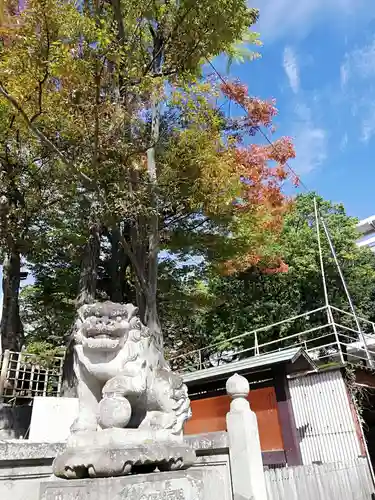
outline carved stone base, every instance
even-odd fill
[[[39,500],[171,500],[210,500],[214,499],[227,500],[232,497],[229,492],[225,491],[225,486],[222,479],[216,474],[194,469],[186,471],[179,471],[112,478],[104,478],[86,479],[73,481],[57,480],[53,481],[49,480],[41,483]]]
[[[160,440],[160,433],[143,433],[143,443],[139,443],[140,434],[139,430],[123,429],[112,429],[75,436],[74,447],[72,441],[68,442],[68,447],[64,452],[57,456],[53,464],[53,472],[55,476],[67,479],[80,479],[90,477],[106,477],[121,476],[136,473],[152,472],[157,469],[161,471],[169,471],[189,468],[196,461],[195,451],[187,444],[181,441],[169,439]],[[125,441],[124,437],[128,437],[128,442]],[[135,439],[139,442],[134,444]]]

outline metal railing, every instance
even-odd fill
[[[172,369],[182,372],[189,372],[201,370],[253,356],[258,356],[295,347],[304,348],[315,362],[321,366],[329,363],[338,364],[344,364],[348,362],[367,365],[372,368],[375,357],[375,323],[335,307],[329,305],[241,334],[190,352],[178,354],[171,357],[170,362]],[[293,330],[297,333],[287,334]]]
[[[17,400],[22,399],[23,401],[34,398],[36,396],[60,396],[62,382],[63,364],[64,356],[45,357],[25,352],[13,352],[6,349],[0,358],[0,400],[8,403],[15,404]]]

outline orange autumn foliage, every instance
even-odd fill
[[[243,145],[245,136],[254,136],[259,133],[262,126],[272,131],[272,120],[277,113],[274,100],[265,101],[249,96],[247,87],[239,82],[221,84],[221,90],[226,97],[236,103],[245,113],[241,116],[230,120],[232,129],[241,134],[236,144],[233,145],[236,170],[241,179],[243,185],[240,199],[234,205],[236,211],[243,213],[247,212],[253,214],[256,220],[258,232],[264,235],[264,241],[269,237],[276,240],[282,229],[284,216],[291,206],[291,199],[284,194],[282,190],[283,183],[289,179],[297,187],[298,180],[288,167],[288,161],[295,157],[295,151],[290,137],[282,137],[272,142],[267,140],[265,144],[254,144]],[[287,271],[287,266],[278,255],[263,255],[249,248],[248,252],[239,252],[238,256],[226,261],[223,266],[223,273],[232,274],[255,266],[268,274]]]

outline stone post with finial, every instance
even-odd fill
[[[226,385],[226,389],[228,394],[232,399],[229,412],[226,417],[229,442],[229,449],[231,465],[234,500],[267,500],[267,492],[265,482],[258,427],[256,415],[251,409],[247,398],[250,390],[249,383],[245,377],[235,374],[228,379]]]

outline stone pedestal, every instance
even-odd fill
[[[171,436],[166,430],[146,431],[138,429],[119,429],[114,428],[103,430],[99,432],[88,432],[78,433],[69,437],[67,449],[56,457],[53,466],[55,476],[65,479],[81,479],[89,477],[110,477],[126,475],[136,472],[152,472],[157,468],[161,471],[167,471],[185,469],[194,464],[196,458],[194,450],[179,438]]]
[[[223,485],[217,480],[217,476],[213,475],[211,481],[209,475],[197,470],[145,474],[125,477],[85,479],[81,480],[53,480],[43,483],[40,488],[40,500],[209,500],[226,498],[223,491]]]

